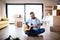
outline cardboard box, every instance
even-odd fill
[[[17,22],[17,27],[22,27],[22,22]]]

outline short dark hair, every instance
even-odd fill
[[[34,12],[30,12],[30,16],[32,14],[34,14]]]

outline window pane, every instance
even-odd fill
[[[57,9],[60,9],[60,5],[57,5]]]
[[[30,18],[30,14],[29,16],[30,12],[34,12],[36,17],[40,20],[42,19],[42,5],[29,5],[25,4],[27,5],[9,5],[7,6],[8,10],[7,8],[8,12],[9,23],[14,23],[15,19],[14,20],[14,15],[19,14],[21,14],[23,18],[23,22],[24,20],[28,20]]]
[[[19,14],[21,14],[24,19],[24,5],[8,5],[8,13],[9,23],[14,23],[14,19],[15,21],[14,16],[14,15]]]
[[[42,5],[26,5],[26,19],[27,21],[30,17],[29,13],[30,15],[30,12],[34,12],[36,17],[40,20],[42,19]]]

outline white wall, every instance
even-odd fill
[[[1,3],[2,3],[0,0],[0,16],[1,18],[2,8]]]
[[[1,17],[5,17],[6,15],[4,14],[6,14],[5,10],[6,12],[5,8],[5,4],[8,3],[45,3],[43,4],[45,5],[43,6],[48,5],[49,7],[49,5],[53,6],[57,4],[57,0],[52,0],[54,1],[50,0],[1,0],[0,3],[1,7],[0,5],[0,15]],[[45,12],[44,10],[44,13],[47,13]],[[45,9],[45,7],[44,8],[45,11]]]

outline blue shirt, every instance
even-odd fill
[[[40,20],[36,18],[34,23],[37,25],[38,24],[40,24]],[[31,18],[27,21],[25,21],[29,24],[32,24],[32,18]]]
[[[35,23],[38,24],[40,23],[40,20],[36,18]],[[27,21],[26,22],[31,24],[32,22],[32,18],[31,18]]]

